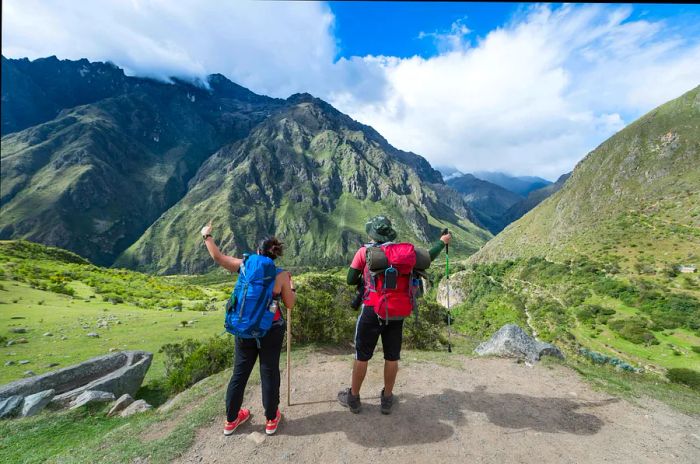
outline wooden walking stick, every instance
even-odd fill
[[[291,386],[290,382],[291,378],[290,372],[291,374],[291,310],[287,307],[287,357],[286,361],[287,379],[287,405],[291,407]]]

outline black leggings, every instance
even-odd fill
[[[279,367],[280,355],[285,331],[284,324],[274,325],[268,332],[266,336],[261,339],[259,349],[255,339],[249,339],[235,338],[235,356],[234,371],[228,386],[226,398],[226,406],[227,420],[231,422],[235,420],[242,405],[245,388],[258,356],[260,357],[260,373],[262,392],[262,399],[267,420],[274,419],[279,405],[280,372]]]

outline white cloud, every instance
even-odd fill
[[[172,75],[200,77],[216,71],[257,92],[282,97],[304,90],[324,98],[359,121],[372,125],[395,146],[421,154],[435,164],[451,164],[463,171],[501,170],[519,174],[537,174],[553,179],[571,167],[595,146],[636,117],[700,83],[700,45],[697,35],[685,37],[665,22],[629,21],[631,7],[594,5],[558,7],[536,6],[519,11],[509,22],[477,39],[469,29],[469,18],[456,22],[444,31],[422,33],[424,38],[435,40],[439,53],[432,58],[356,57],[334,61],[337,51],[333,16],[327,4],[310,2],[265,2],[194,0],[105,0],[98,2],[67,2],[56,0],[3,0],[2,48],[5,56],[33,58],[55,54],[61,58],[111,60],[134,74],[165,78]]]

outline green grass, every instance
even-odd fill
[[[181,341],[186,338],[202,339],[221,333],[223,329],[223,310],[203,312],[143,309],[130,304],[111,304],[98,298],[77,298],[31,288],[25,283],[10,281],[0,281],[5,288],[0,295],[0,333],[9,339],[26,338],[28,343],[0,347],[0,362],[4,367],[0,370],[0,384],[21,378],[26,370],[39,374],[74,364],[96,356],[107,354],[110,349],[123,350],[146,350],[155,354],[152,366],[147,375],[147,381],[163,375],[163,362],[157,352],[163,344]],[[74,284],[82,297],[93,293],[83,285]],[[105,328],[97,328],[98,319],[110,321],[110,317],[116,318]],[[27,333],[21,334],[10,333],[11,328],[27,328]],[[183,328],[180,321],[196,321],[192,326]],[[86,337],[89,332],[99,333],[99,338]],[[30,364],[18,365],[19,360],[29,360]],[[14,361],[16,365],[4,366],[7,361]],[[47,367],[51,363],[59,363],[57,367]],[[53,336],[42,336],[49,331]]]

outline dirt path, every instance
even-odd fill
[[[277,462],[314,463],[512,463],[634,463],[697,462],[700,457],[700,420],[676,412],[657,402],[646,402],[643,407],[594,391],[573,372],[563,367],[526,366],[502,359],[473,359],[454,357],[462,366],[457,369],[407,360],[401,371],[396,391],[399,402],[391,416],[381,416],[378,395],[381,388],[381,359],[373,359],[363,391],[363,412],[355,416],[335,402],[336,392],[349,382],[351,357],[314,355],[293,367],[293,406],[282,405],[284,418],[277,435],[256,444],[249,435],[253,432],[263,432],[264,420],[258,385],[248,390],[245,404],[251,408],[254,417],[231,437],[222,434],[224,416],[200,431],[195,444],[178,462],[187,463],[266,463]],[[286,392],[284,381],[281,392]]]

